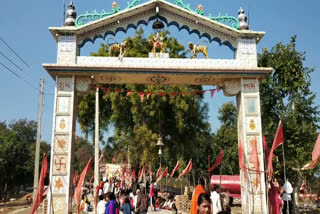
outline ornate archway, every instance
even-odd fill
[[[94,76],[97,83],[120,84],[128,83],[141,84],[166,84],[215,85],[224,92],[225,96],[236,96],[238,112],[238,134],[239,142],[244,150],[244,158],[248,160],[252,150],[252,141],[257,138],[260,163],[260,170],[264,172],[262,142],[259,85],[259,79],[263,78],[272,71],[272,68],[257,67],[257,56],[256,45],[261,40],[265,33],[248,30],[245,16],[242,9],[239,13],[238,20],[231,17],[224,17],[236,22],[230,27],[219,22],[224,20],[222,16],[218,17],[205,17],[199,6],[194,12],[181,0],[176,0],[172,3],[164,0],[153,0],[140,5],[136,5],[141,1],[133,0],[128,3],[128,8],[122,11],[114,4],[111,13],[82,14],[75,20],[75,13],[73,4],[69,6],[68,17],[65,24],[70,26],[49,28],[58,45],[57,56],[57,63],[51,64],[43,64],[43,66],[56,82],[55,101],[53,120],[52,152],[50,175],[52,186],[49,201],[53,200],[48,213],[62,213],[71,212],[71,196],[72,190],[71,173],[72,151],[75,134],[75,108],[77,104],[76,92],[86,93],[90,90],[91,76]],[[210,41],[216,41],[221,45],[225,45],[235,52],[234,59],[175,59],[164,57],[160,54],[151,54],[149,58],[129,58],[80,56],[80,50],[86,42],[94,42],[96,38],[104,38],[109,34],[115,35],[119,31],[126,31],[130,28],[135,28],[141,24],[147,24],[157,17],[168,25],[175,25],[179,29],[185,29],[190,33],[196,33],[200,37],[205,37]],[[248,176],[241,172],[242,213],[267,213],[265,182],[265,176],[260,176],[259,182],[253,182],[257,179],[255,171],[247,170]],[[254,169],[254,166],[249,163],[248,168]],[[92,22],[84,23],[84,19]]]

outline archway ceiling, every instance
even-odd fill
[[[77,42],[80,48],[88,41],[94,42],[98,38],[104,38],[109,34],[114,35],[120,31],[127,32],[128,29],[132,28],[136,28],[141,24],[147,25],[148,23],[156,18],[156,7],[159,7],[159,14],[161,19],[169,26],[174,25],[180,30],[184,29],[190,33],[195,33],[200,37],[198,38],[205,37],[210,41],[216,41],[221,45],[223,44],[228,46],[234,51],[237,47],[238,38],[248,37],[246,38],[255,38],[258,43],[265,34],[264,32],[260,32],[245,30],[238,30],[226,25],[182,8],[164,0],[154,0],[120,12],[96,21],[91,22],[79,27],[50,27],[49,29],[56,40],[58,40],[58,35],[73,34],[77,35]]]

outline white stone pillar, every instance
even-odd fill
[[[262,137],[261,115],[260,108],[259,83],[258,79],[246,79],[242,78],[240,84],[240,92],[237,96],[238,120],[238,137],[243,149],[244,155],[244,159],[246,164],[247,180],[242,170],[240,171],[241,179],[241,191],[242,213],[246,214],[250,213],[261,213],[266,214],[267,212],[266,187],[264,170],[264,161]],[[256,182],[256,172],[253,164],[249,161],[252,150],[252,145],[256,138],[257,142],[257,148],[260,165],[260,178],[258,182]]]
[[[72,198],[72,180],[71,176],[72,172],[72,150],[75,134],[75,94],[75,76],[63,77],[56,76],[55,100],[53,118],[53,126],[51,154],[50,175],[50,184],[48,196],[48,213],[63,214],[71,212],[72,208],[71,202]]]

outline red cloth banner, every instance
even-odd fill
[[[141,102],[144,100],[144,96],[145,96],[144,92],[140,92],[140,96]]]
[[[143,178],[145,175],[145,166],[143,166],[143,167],[140,174],[138,181],[139,182],[141,182]]]
[[[211,88],[210,93],[212,99],[215,93],[216,89],[212,89]]]
[[[147,95],[147,99],[149,99],[149,98],[153,93],[152,92],[148,92]]]
[[[41,171],[39,180],[37,194],[30,212],[32,214],[34,214],[37,210],[42,202],[43,198],[44,186],[44,180],[46,176],[48,170],[48,166],[46,154],[44,154],[43,158]]]
[[[170,175],[168,173],[168,165],[165,169],[157,179],[156,182],[157,183],[165,176],[166,176]]]
[[[213,166],[211,168],[209,164],[208,167],[209,172],[213,171],[222,161],[223,159],[223,150],[221,150]]]
[[[283,136],[283,131],[282,118],[279,123],[275,137],[273,143],[270,153],[269,153],[267,169],[268,167],[268,174],[270,178],[272,177],[273,173],[272,159],[274,150],[280,145],[283,144],[284,139]]]
[[[76,186],[77,184],[78,178],[79,180],[78,171],[75,171],[75,173],[73,179],[73,185]]]
[[[258,154],[257,149],[257,142],[256,137],[254,141],[253,141],[251,154],[250,157],[250,162],[254,164],[254,167],[256,171],[256,181],[254,186],[257,187],[260,182],[260,166]]]
[[[312,154],[312,161],[311,161],[301,168],[301,170],[304,170],[311,169],[315,168],[318,163],[318,162],[320,158],[320,134],[319,134],[314,147]]]
[[[245,179],[247,179],[247,173],[244,159],[243,155],[244,155],[243,151],[243,147],[242,146],[241,141],[239,141],[239,147],[238,151],[239,159],[239,166],[240,168],[243,172],[245,176]]]
[[[149,166],[148,173],[150,175],[152,175],[152,169],[151,162],[149,162]]]
[[[112,89],[108,88],[106,90],[105,96],[107,99],[107,97],[111,90]]]
[[[100,186],[98,186],[100,185],[96,186],[95,190],[94,205],[96,209],[97,207],[98,199]]]
[[[77,186],[75,190],[75,197],[78,210],[78,213],[80,213],[80,207],[82,188],[84,181],[85,178],[90,169],[92,162],[92,158],[90,158],[90,159],[85,167],[82,172]]]
[[[156,174],[156,177],[159,177],[161,172],[161,164]]]
[[[180,163],[178,160],[177,163],[171,174],[170,178],[168,182],[169,183],[173,177],[175,173],[179,168],[180,167]]]
[[[177,179],[180,179],[185,175],[192,170],[192,159],[191,159],[188,164],[187,166],[179,176]]]

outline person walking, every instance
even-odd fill
[[[105,200],[104,195],[100,195],[99,197],[99,201],[97,205],[97,214],[105,214],[106,207],[106,203],[107,203]]]
[[[156,206],[155,195],[155,191],[154,182],[152,182],[150,188],[149,194],[150,200],[150,206],[152,211],[152,206],[154,206],[154,211],[156,211]]]
[[[138,196],[137,201],[136,208],[138,213],[141,214],[146,214],[148,209],[148,197],[149,196],[145,195],[145,187],[141,187],[141,190]]]
[[[283,209],[283,214],[291,214],[293,213],[292,200],[291,194],[293,193],[293,189],[291,184],[287,177],[287,179],[284,184],[283,187],[284,192],[283,197],[283,204],[284,202]]]
[[[220,212],[221,211],[222,211],[221,205],[220,194],[218,193],[219,189],[219,186],[218,185],[214,185],[213,187],[213,191],[211,193],[211,198],[210,196],[212,203],[212,208],[213,214],[216,214]]]
[[[116,210],[115,197],[114,193],[110,192],[107,193],[105,198],[107,203],[106,204],[105,214],[116,214]]]
[[[128,197],[127,198],[126,196],[124,205],[120,207],[120,209],[123,213],[124,214],[131,214],[132,209],[133,209],[130,203],[130,201]]]

